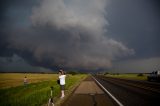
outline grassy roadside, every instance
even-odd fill
[[[118,78],[125,79],[138,80],[147,80],[147,74],[137,74],[131,73],[133,74],[108,74],[104,76],[109,77]]]
[[[2,87],[0,90],[0,106],[40,106],[46,103],[47,103],[48,100],[50,96],[50,87],[53,86],[54,88],[53,92],[53,96],[56,97],[59,95],[60,91],[59,86],[56,81],[57,78],[54,77],[57,77],[53,75],[52,78],[52,80],[48,80],[35,83],[31,83],[26,86],[21,85],[19,86],[7,88]],[[88,75],[77,75],[71,76],[73,75],[67,75],[66,84],[66,91],[68,91],[74,86],[81,80],[87,76]],[[41,78],[38,76],[37,74],[37,78]],[[45,76],[43,75],[42,75],[43,77]],[[7,80],[6,84],[8,82]],[[16,83],[15,81],[14,83]]]
[[[59,97],[58,98],[57,97],[53,99],[55,100],[55,106],[61,106],[64,101],[70,96],[71,96],[72,92],[75,90],[76,87],[79,85],[88,75],[85,75],[84,77],[81,77],[81,79],[77,81],[76,82],[75,84],[72,84],[72,86],[71,86],[69,88],[65,90],[65,98],[61,99]],[[46,104],[45,106],[47,106]],[[68,80],[69,80],[69,79]],[[73,82],[72,82],[73,83]],[[66,85],[67,85],[67,84]]]

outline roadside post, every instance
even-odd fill
[[[51,92],[48,104],[48,106],[54,106],[53,99],[53,86],[51,86]]]

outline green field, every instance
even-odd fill
[[[52,86],[54,87],[53,94],[54,97],[58,97],[60,94],[60,90],[59,86],[56,81],[58,77],[58,75],[56,74],[22,74],[13,73],[9,74],[0,74],[0,106],[40,106],[46,103],[47,103],[48,100],[50,96],[50,87]],[[66,91],[70,90],[72,87],[86,77],[88,75],[84,75],[81,74],[77,75],[73,75],[75,76],[69,75],[67,75],[66,82]],[[29,84],[26,86],[23,85],[23,79],[26,75],[29,81]]]
[[[108,74],[104,76],[109,77],[120,78],[125,79],[138,80],[147,80],[147,74],[136,74],[133,73],[129,74]]]

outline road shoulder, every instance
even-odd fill
[[[91,76],[88,77],[80,83],[80,84],[71,95],[72,96],[70,96],[60,105],[63,106],[107,106],[105,105],[110,106],[114,106],[115,104],[107,94],[106,96],[106,93],[99,87]]]

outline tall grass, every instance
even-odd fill
[[[28,84],[27,86],[21,85],[22,86],[12,87],[10,88],[0,89],[0,106],[40,106],[48,101],[48,100],[50,96],[50,87],[52,86],[54,87],[53,92],[53,96],[56,97],[60,94],[60,90],[59,86],[56,81],[57,80],[49,80],[51,81],[46,81],[35,83]],[[69,75],[66,80],[66,90],[70,89],[70,87],[71,87],[86,76],[87,75],[77,75],[73,76]]]

